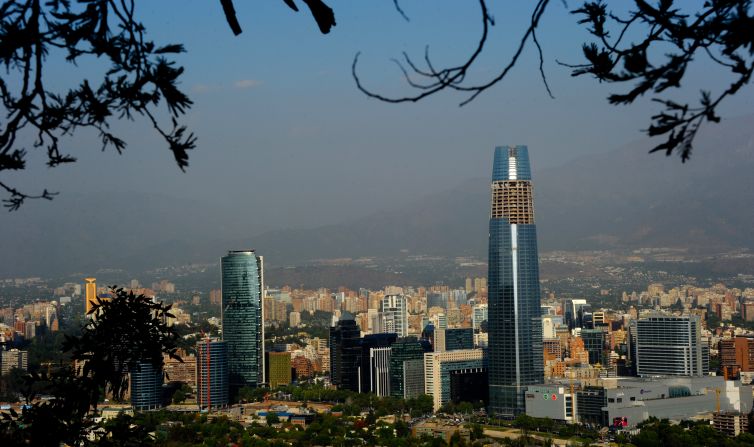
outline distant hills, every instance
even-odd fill
[[[103,267],[120,268],[136,272],[160,266],[217,260],[228,248],[256,248],[273,265],[300,265],[317,258],[388,256],[405,253],[455,256],[468,255],[486,258],[489,180],[486,176],[443,188],[406,206],[383,210],[341,224],[305,229],[281,229],[247,237],[243,236],[250,223],[227,218],[235,214],[221,205],[142,194],[61,196],[50,203],[36,203],[22,211],[24,216],[0,216],[0,277],[15,275],[46,275],[93,271]],[[594,156],[583,157],[556,168],[539,170],[534,166],[536,220],[541,251],[653,247],[682,247],[702,252],[742,247],[754,248],[754,115],[703,127],[690,162],[682,164],[677,158],[646,154],[653,142],[642,141]]]

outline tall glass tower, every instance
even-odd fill
[[[230,251],[222,259],[222,321],[223,339],[227,346],[229,385],[232,393],[244,386],[256,387],[264,383],[264,337],[262,296],[263,286],[263,259],[252,250]]]
[[[524,392],[528,385],[542,383],[544,379],[543,364],[542,336],[536,229],[534,222],[533,193],[527,146],[510,147],[496,147],[495,152],[491,188],[492,197],[489,231],[488,289],[489,375],[490,413],[505,417],[513,417],[525,411]]]

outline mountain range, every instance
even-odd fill
[[[299,229],[282,228],[245,237],[247,222],[230,218],[234,213],[228,206],[142,193],[97,193],[74,195],[27,207],[23,216],[0,217],[0,276],[68,274],[115,267],[137,272],[160,266],[215,261],[228,249],[255,248],[273,265],[302,265],[314,259],[373,256],[390,256],[402,253],[486,258],[487,228],[489,209],[489,178],[481,176],[458,184],[438,185],[437,191],[404,206],[382,210],[339,224]],[[691,160],[683,164],[677,157],[646,153],[657,141],[643,140],[596,155],[581,157],[559,167],[539,170],[534,165],[535,211],[540,250],[629,249],[644,247],[678,247],[701,252],[754,247],[754,115],[725,121],[718,125],[705,125],[697,139]],[[595,143],[612,146],[609,140]]]

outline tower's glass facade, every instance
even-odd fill
[[[359,368],[361,360],[361,348],[360,329],[353,318],[348,312],[344,312],[337,324],[330,328],[329,340],[330,352],[331,383],[335,385],[340,389],[346,389],[359,392]]]
[[[131,368],[130,375],[130,394],[131,404],[133,408],[140,411],[157,409],[161,407],[163,375],[162,370],[156,367],[149,362],[139,362]]]
[[[429,352],[431,349],[429,342],[425,340],[419,340],[415,337],[406,337],[398,339],[395,343],[391,345],[392,350],[390,361],[390,394],[395,397],[404,398],[409,398],[414,396],[407,395],[405,388],[405,362],[413,360],[419,360],[423,361],[423,356],[425,352]]]
[[[263,259],[252,250],[247,251],[230,251],[227,256],[222,257],[222,320],[223,340],[227,345],[229,383],[231,394],[244,386],[256,387],[264,382],[264,340],[262,295],[263,281]]]
[[[544,379],[537,242],[533,208],[533,194],[527,146],[510,147],[497,147],[495,151],[491,190],[492,194],[489,230],[488,291],[489,373],[490,413],[505,417],[513,417],[525,411],[524,392],[528,385],[542,383]]]

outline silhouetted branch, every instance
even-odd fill
[[[642,0],[635,0],[635,10],[629,12],[627,17],[620,17],[607,11],[606,3],[600,0],[587,2],[571,13],[582,16],[579,23],[589,24],[588,30],[600,42],[582,46],[587,63],[575,65],[561,64],[573,68],[573,76],[591,74],[599,80],[612,83],[638,81],[627,93],[610,95],[608,99],[613,104],[631,104],[639,97],[649,93],[658,94],[670,88],[679,88],[689,66],[699,51],[703,51],[714,63],[727,69],[735,78],[730,85],[715,97],[708,91],[702,91],[699,104],[693,106],[655,97],[654,101],[663,105],[665,110],[653,116],[651,125],[646,131],[651,136],[666,135],[666,140],[649,151],[663,151],[669,156],[677,150],[683,162],[689,159],[698,130],[704,121],[718,122],[717,107],[727,97],[734,94],[750,82],[754,66],[754,58],[752,54],[751,29],[754,18],[750,13],[752,4],[750,0],[734,0],[706,2],[690,22],[690,16],[674,6],[671,0],[659,1],[655,7]],[[636,25],[649,28],[645,38],[637,43],[622,45],[623,36]],[[664,59],[658,63],[650,61],[648,54],[658,54],[651,49],[661,44]],[[616,40],[611,42],[609,26],[612,21],[620,31]]]
[[[236,15],[235,9],[232,0],[220,0],[226,20],[232,31],[236,36],[242,33],[242,30],[238,21]]]
[[[484,49],[488,36],[489,26],[494,26],[494,20],[489,14],[486,0],[480,0],[479,4],[481,9],[482,31],[479,41],[475,49],[466,61],[459,65],[441,69],[436,69],[430,59],[428,46],[425,50],[425,69],[421,69],[409,56],[404,53],[404,57],[408,70],[399,60],[393,59],[403,73],[409,86],[422,91],[414,95],[393,98],[382,95],[368,89],[364,86],[357,72],[357,66],[360,52],[355,55],[352,65],[352,74],[358,89],[368,96],[383,101],[392,103],[415,102],[446,89],[469,93],[468,97],[459,104],[462,106],[468,104],[480,94],[505,78],[512,68],[517,62],[527,42],[531,39],[536,47],[538,52],[540,61],[539,70],[548,94],[552,96],[543,68],[544,60],[541,47],[537,39],[535,31],[549,3],[549,0],[538,0],[533,10],[529,25],[520,40],[516,50],[508,62],[498,74],[485,83],[468,85],[464,83],[468,72]]]
[[[393,0],[394,6],[395,8],[402,17],[408,22],[411,20],[409,18],[402,9],[399,3],[399,0]]]
[[[0,63],[6,67],[6,78],[14,81],[0,80],[0,98],[6,119],[0,126],[0,171],[25,170],[27,151],[17,146],[20,136],[32,135],[34,148],[43,148],[46,152],[48,166],[55,167],[61,164],[74,162],[76,158],[64,152],[61,139],[82,128],[92,128],[98,131],[103,149],[113,146],[120,154],[125,148],[125,142],[108,131],[112,120],[147,116],[168,143],[180,168],[186,168],[186,151],[195,147],[195,138],[175,123],[176,118],[186,112],[193,102],[177,87],[178,79],[184,70],[165,59],[165,55],[183,52],[183,46],[176,44],[159,47],[152,42],[144,40],[144,26],[135,19],[135,0],[94,0],[83,2],[32,0],[5,0],[0,3]],[[111,66],[96,86],[84,79],[80,84],[62,92],[49,91],[44,72],[46,57],[62,54],[67,62],[76,64],[84,57],[106,58]],[[26,193],[4,181],[0,185],[7,195],[4,204],[11,211],[19,208],[25,200],[35,198],[50,199],[56,194],[45,190],[41,193]],[[165,103],[173,123],[173,131],[162,131],[150,110]]]

